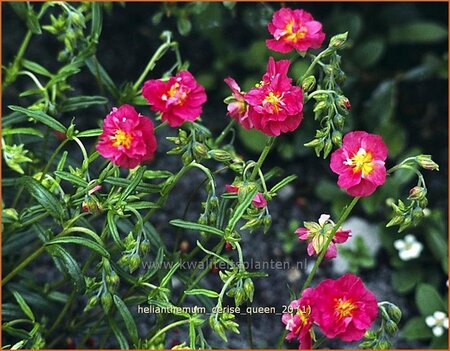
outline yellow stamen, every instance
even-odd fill
[[[289,41],[297,42],[305,37],[307,32],[307,28],[301,25],[300,25],[298,30],[294,32],[293,30],[294,22],[293,20],[288,22],[285,28],[286,34],[285,38]]]
[[[336,304],[335,303],[335,308],[339,316],[339,318],[343,318],[345,317],[352,316],[353,312],[357,307],[354,303],[350,300],[339,298],[340,299],[336,298],[334,300]]]
[[[276,112],[278,112],[280,108],[279,106],[281,102],[280,100],[280,96],[271,92],[270,92],[263,101],[263,104],[268,103],[270,103],[274,108]]]
[[[130,148],[132,140],[132,135],[120,129],[116,130],[115,134],[112,138],[113,144],[112,142],[112,146],[117,147],[123,146],[127,149]]]
[[[345,164],[353,167],[353,172],[356,173],[361,172],[365,176],[369,175],[374,169],[373,158],[372,153],[368,152],[364,149],[360,148],[357,153],[350,158],[346,160]]]

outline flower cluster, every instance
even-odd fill
[[[291,302],[290,306],[295,313],[287,313],[283,315],[282,320],[289,332],[286,338],[290,340],[296,338],[300,341],[299,349],[307,349],[311,347],[314,336],[313,325],[317,325],[325,336],[329,338],[338,338],[344,341],[355,341],[362,338],[377,316],[378,312],[378,304],[376,298],[372,292],[366,288],[360,278],[349,273],[335,280],[327,279],[318,284],[315,288],[309,288],[304,290],[300,298]]]

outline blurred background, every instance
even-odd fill
[[[106,4],[101,37],[96,56],[118,87],[123,87],[125,82],[136,80],[161,42],[160,36],[163,31],[171,30],[174,40],[179,41],[182,58],[190,64],[189,69],[207,90],[208,98],[202,122],[216,134],[227,124],[226,107],[221,101],[231,93],[222,79],[232,75],[245,91],[258,82],[265,71],[268,57],[273,55],[277,59],[291,57],[268,51],[264,40],[270,37],[266,27],[274,11],[284,5],[309,11],[322,25],[328,38],[337,33],[349,31],[349,46],[342,51],[342,67],[348,76],[343,88],[352,105],[351,114],[346,123],[346,130],[364,130],[382,135],[389,148],[388,167],[392,166],[406,157],[420,153],[431,154],[440,167],[440,171],[425,173],[429,194],[429,212],[420,226],[399,234],[395,228],[384,228],[391,215],[389,199],[405,198],[415,181],[413,174],[397,173],[371,197],[363,200],[344,227],[352,229],[353,237],[341,250],[339,259],[323,268],[316,280],[350,271],[357,273],[380,300],[389,300],[399,305],[403,311],[400,333],[394,346],[400,348],[447,348],[447,331],[439,338],[425,323],[425,318],[439,309],[447,314],[448,277],[447,222],[448,186],[448,3],[262,3],[124,3]],[[317,159],[313,150],[302,145],[312,139],[316,128],[311,108],[306,106],[302,124],[297,131],[280,137],[266,164],[283,168],[286,174],[296,173],[299,179],[270,204],[273,226],[268,234],[254,233],[244,240],[246,258],[272,259],[295,262],[307,259],[304,246],[293,232],[305,220],[315,220],[323,213],[330,213],[336,218],[349,198],[337,188],[335,175],[329,170],[328,160]],[[256,291],[255,306],[279,306],[289,303],[288,286],[295,291],[299,291],[307,267],[269,273],[271,277],[255,281]],[[26,27],[7,4],[3,3],[2,64],[11,62],[26,31]],[[275,348],[283,329],[279,316],[253,315],[253,335],[255,348]],[[60,65],[56,60],[62,44],[45,34],[34,38],[26,57],[50,69],[55,69]],[[248,158],[257,158],[266,138],[254,131],[237,130],[236,148]],[[70,95],[100,95],[95,80],[84,67],[71,83],[74,88]],[[424,247],[418,256],[406,261],[401,259],[392,242],[412,234]],[[104,109],[92,108],[79,113],[74,112],[78,129],[97,128],[104,115]],[[20,80],[3,92],[3,114],[7,114],[6,105],[15,104],[26,106],[27,98],[19,98],[18,93],[27,87],[28,81]],[[169,55],[160,61],[150,76],[157,79],[174,64],[174,58]],[[246,330],[242,327],[242,335],[232,335],[229,344],[222,347],[247,348]],[[297,79],[308,68],[308,60],[295,60],[289,75]],[[169,205],[167,218],[174,218],[175,206]],[[60,116],[66,126],[73,115]],[[213,285],[219,282],[218,277],[209,277]],[[337,343],[329,346],[344,347],[349,346]]]

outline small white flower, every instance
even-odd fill
[[[428,316],[426,317],[425,322],[426,323],[428,327],[432,328],[432,330],[433,334],[437,337],[442,336],[444,332],[444,328],[448,329],[449,322],[448,319],[447,314],[441,311],[435,311],[432,316]]]
[[[328,220],[330,219],[330,215],[326,214],[322,214],[319,219],[318,221],[320,226],[323,227]]]
[[[419,257],[423,249],[423,244],[416,240],[415,236],[409,234],[405,236],[404,240],[399,239],[394,241],[394,246],[399,252],[399,256],[401,260],[405,261],[413,259]]]

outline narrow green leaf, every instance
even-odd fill
[[[425,317],[415,317],[408,320],[404,326],[401,331],[401,336],[407,340],[422,339],[429,339],[433,336],[431,328],[428,327],[425,322]]]
[[[35,322],[35,317],[31,309],[24,299],[23,298],[17,291],[13,291],[13,294],[21,309],[27,316],[31,321]]]
[[[125,323],[125,325],[130,336],[134,344],[137,344],[139,338],[137,328],[135,323],[133,317],[125,304],[119,296],[115,295],[114,294],[113,299],[115,304]]]
[[[43,136],[42,132],[37,129],[24,127],[25,128],[6,128],[2,130],[2,134],[3,136],[10,135],[19,134],[23,134],[34,135],[42,138]]]
[[[115,84],[111,78],[105,70],[98,61],[96,57],[94,56],[92,57],[87,59],[85,62],[87,66],[91,72],[107,89],[114,97],[118,96],[118,90]]]
[[[203,289],[192,289],[184,292],[184,294],[189,295],[203,295],[212,298],[217,298],[219,297],[219,293],[216,292],[211,290]]]
[[[139,192],[150,193],[155,193],[160,192],[162,187],[158,185],[149,184],[143,183],[141,183],[134,189]],[[112,185],[122,187],[127,187],[130,185],[131,181],[127,179],[112,177],[107,177],[104,181]]]
[[[175,272],[176,272],[180,265],[180,262],[176,262],[166,275],[164,277],[161,281],[160,287],[162,288],[166,287],[166,286],[169,282]]]
[[[11,110],[22,113],[25,115],[34,119],[41,123],[46,125],[52,129],[64,133],[66,133],[66,128],[58,121],[52,117],[48,115],[42,111],[35,111],[24,108],[20,106],[13,105],[9,105],[11,106],[8,106]]]
[[[96,39],[97,41],[100,36],[102,28],[102,23],[103,17],[102,6],[103,4],[95,2],[93,2],[92,4],[92,8],[91,29],[91,36]]]
[[[145,171],[145,167],[141,166],[134,174],[134,176],[130,183],[123,192],[120,197],[119,201],[124,201],[130,194],[134,192],[141,181],[143,177],[143,175]]]
[[[124,248],[124,245],[120,237],[117,227],[114,213],[112,211],[108,211],[107,216],[107,222],[109,231],[114,241],[120,248]]]
[[[78,264],[72,256],[65,249],[58,245],[51,245],[47,247],[47,249],[51,255],[60,258],[62,262],[62,266],[64,267],[64,273],[65,273],[72,278],[76,291],[81,291],[85,289],[85,282],[84,277]]]
[[[26,176],[22,178],[22,183],[30,194],[50,215],[56,218],[62,218],[64,211],[64,209],[59,201],[44,187],[33,178]]]
[[[104,247],[103,247],[96,242],[93,241],[88,239],[74,236],[65,236],[67,237],[62,237],[53,239],[50,241],[46,243],[46,245],[63,244],[73,244],[82,245],[87,247],[105,257],[109,258],[109,254]]]
[[[419,21],[417,22],[409,23],[396,27],[392,27],[389,33],[389,38],[390,42],[395,44],[404,43],[414,43],[416,44],[423,43],[427,44],[431,43],[435,43],[443,41],[447,38],[448,32],[446,27],[438,23],[432,22]]]
[[[235,209],[229,221],[227,226],[227,230],[232,231],[235,227],[237,223],[250,205],[252,201],[258,190],[256,187],[255,188],[248,192],[243,200]]]
[[[75,96],[77,97],[72,97],[65,99],[60,108],[61,112],[66,112],[75,111],[87,108],[94,105],[100,105],[105,104],[109,101],[105,97],[99,96]]]
[[[204,232],[210,233],[216,235],[223,237],[224,233],[222,230],[215,228],[211,226],[201,224],[193,222],[186,221],[178,219],[174,219],[176,220],[171,220],[169,223],[174,226],[178,227],[195,231]]]
[[[26,20],[26,24],[28,28],[32,33],[37,34],[41,34],[42,32],[37,14],[34,12],[30,3],[28,3],[28,10]]]
[[[84,137],[96,137],[102,134],[102,129],[90,129],[92,130],[87,130],[79,133],[78,132],[77,137],[81,138]]]
[[[275,185],[274,185],[270,191],[272,194],[276,194],[277,192],[288,184],[298,178],[297,177],[296,175],[290,175],[279,182]]]
[[[173,173],[169,171],[161,170],[146,170],[144,173],[144,178],[149,179],[155,179],[168,178],[174,175],[173,174]]]
[[[34,73],[36,73],[44,76],[51,77],[53,76],[46,68],[35,62],[25,59],[23,59],[22,62],[23,67]]]
[[[127,207],[131,207],[138,210],[141,209],[145,209],[158,208],[158,207],[154,202],[146,201],[138,201],[130,203],[129,204],[128,202]]]
[[[189,331],[190,349],[196,350],[196,331],[194,322],[191,320],[189,324]]]
[[[69,182],[80,187],[86,188],[88,185],[88,183],[83,179],[77,176],[65,171],[55,171],[54,173],[57,177]]]
[[[83,227],[71,227],[64,232],[67,233],[75,233],[73,232],[82,233],[88,235],[92,238],[101,246],[105,245],[104,244],[101,238],[93,231],[87,228]]]
[[[125,337],[121,331],[118,327],[115,321],[112,317],[109,316],[108,318],[109,324],[119,344],[120,349],[124,350],[128,350],[129,349],[129,345]]]

